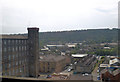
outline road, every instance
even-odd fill
[[[97,80],[98,73],[97,72],[98,66],[96,66],[92,73],[93,79],[94,81],[98,81]]]
[[[95,81],[100,82],[100,80],[97,80],[97,76],[99,76],[99,73],[97,73],[98,68],[99,64],[102,64],[100,63],[99,62],[97,66],[96,64],[96,66],[92,73],[93,79]],[[98,59],[99,61],[103,61],[101,59],[101,55]]]
[[[73,73],[73,71],[68,72],[68,69],[70,69],[70,65],[67,69],[59,73],[66,73],[72,75]]]

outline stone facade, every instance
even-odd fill
[[[70,61],[69,61],[66,62],[66,57],[64,56],[60,56],[50,55],[46,55],[48,56],[43,56],[42,59],[39,60],[39,64],[40,62],[39,67],[40,65],[39,69],[39,73],[53,73],[53,72],[57,73],[62,71],[63,69],[64,71],[64,67],[67,66],[65,65],[69,63],[68,62],[70,63]]]
[[[39,40],[38,36],[39,38],[38,30],[40,29],[36,28],[28,28],[28,38],[27,36],[17,35],[2,35],[0,36],[0,40],[2,44],[1,48],[3,48],[0,51],[1,54],[0,54],[2,58],[1,63],[2,61],[2,75],[5,76],[31,76],[36,77],[37,75],[37,69],[38,71],[37,67],[38,51],[39,47],[38,44]]]
[[[38,66],[38,62],[39,48],[39,31],[38,33],[39,29],[40,28],[28,28],[28,41],[29,53],[28,51],[29,55],[29,58],[28,56],[29,60],[29,64],[28,62],[29,70],[29,75],[32,76],[37,77],[38,75],[38,68],[39,70]]]

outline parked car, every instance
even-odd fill
[[[100,80],[100,76],[97,76],[97,80]]]
[[[68,69],[68,72],[72,71],[70,70],[72,69]]]
[[[77,64],[77,62],[74,62],[74,64]]]
[[[85,73],[81,75],[85,76],[88,76],[90,74],[87,73]]]
[[[88,73],[85,73],[85,76],[88,76]]]
[[[73,67],[69,67],[69,69],[73,69]]]
[[[51,75],[47,75],[47,78],[51,78],[52,76]]]
[[[96,71],[99,72],[99,70]]]
[[[84,76],[85,76],[85,74],[81,74]]]

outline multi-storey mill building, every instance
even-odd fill
[[[39,28],[28,28],[28,38],[27,36],[17,35],[2,35],[0,36],[0,40],[2,45],[0,47],[1,48],[0,51],[0,57],[3,59],[1,60],[2,66],[2,70],[1,74],[4,76],[24,76],[22,77],[28,76],[37,77],[38,73],[38,61],[39,45]]]

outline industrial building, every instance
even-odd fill
[[[2,59],[1,58],[2,66],[2,70],[1,72],[2,76],[21,76],[23,77],[28,76],[37,77],[38,73],[38,61],[39,45],[39,28],[28,28],[28,36],[16,35],[2,35],[0,36],[0,40],[2,45],[0,46],[1,48],[0,53],[1,53],[0,55]]]
[[[39,73],[53,73],[53,72],[57,73],[62,71],[66,65],[66,60],[65,56],[61,56],[51,55],[46,55],[41,57],[40,56],[39,63],[40,63],[39,66],[40,70],[39,68]]]
[[[74,70],[75,68],[74,72],[79,73],[91,73],[93,71],[94,67],[97,62],[97,60],[95,56],[93,55],[88,55],[82,59],[75,65]]]
[[[81,60],[86,58],[88,54],[72,54],[71,57],[72,59],[72,63],[81,61]]]

